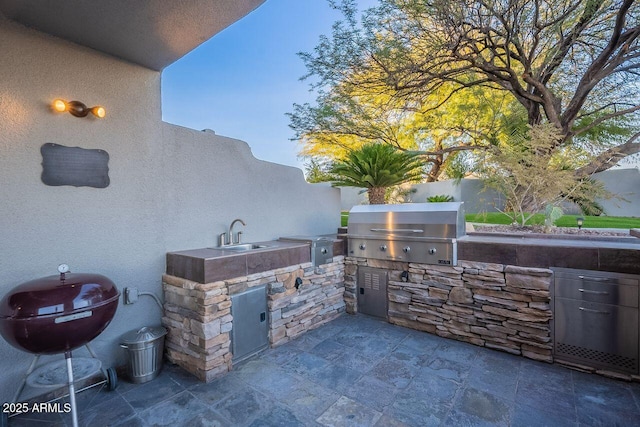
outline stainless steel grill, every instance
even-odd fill
[[[447,202],[445,203],[413,203],[393,205],[362,205],[353,207],[349,213],[348,234],[348,254],[355,257],[430,264],[457,265],[457,239],[465,235],[465,223],[463,202]]]

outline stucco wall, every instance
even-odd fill
[[[465,213],[490,212],[495,211],[495,205],[503,206],[504,202],[496,191],[483,188],[482,180],[472,179],[465,179],[458,183],[454,180],[450,180],[412,185],[410,187],[415,191],[407,195],[406,202],[421,203],[427,202],[427,197],[439,195],[448,195],[453,197],[455,201],[461,201],[465,202]],[[366,193],[360,193],[362,189],[354,187],[345,187],[341,189],[341,209],[347,211],[356,205],[367,203],[367,197]]]
[[[494,190],[484,188],[482,180],[476,179],[465,179],[457,183],[453,180],[412,185],[415,191],[407,197],[407,201],[416,203],[425,202],[428,197],[436,195],[450,195],[454,197],[454,201],[465,201],[465,213],[495,212],[498,205],[502,210],[505,200]],[[621,216],[640,217],[640,170],[633,168],[627,169],[613,169],[594,174],[594,178],[602,182],[607,190],[616,196],[609,199],[598,201],[603,207],[607,216]],[[346,187],[341,189],[341,210],[347,211],[356,205],[367,203],[366,193],[360,194],[361,188]],[[562,208],[566,214],[580,214],[580,208],[573,204],[567,204]]]
[[[604,208],[607,215],[612,216],[625,216],[640,217],[640,170],[636,168],[630,168],[626,169],[613,169],[598,173],[594,175],[596,179],[604,183],[606,189],[619,196],[608,200],[601,200],[600,202]]]
[[[504,201],[496,191],[489,189],[485,189],[482,181],[477,179],[466,179],[459,182],[453,180],[449,180],[430,183],[418,184],[414,186],[417,191],[410,196],[412,201],[418,203],[422,203],[426,202],[428,197],[442,195],[449,195],[453,197],[455,202],[465,202],[464,208],[466,213],[488,212],[492,212],[496,210],[496,205],[502,208]]]
[[[121,288],[132,286],[161,296],[161,277],[165,267],[165,252],[217,245],[216,236],[225,230],[234,218],[243,218],[248,225],[243,229],[245,241],[272,239],[284,235],[334,232],[339,224],[339,191],[326,186],[315,186],[306,183],[299,169],[256,160],[245,142],[161,123],[160,73],[127,63],[9,22],[0,15],[0,225],[0,297],[23,281],[57,273],[59,263],[68,263],[72,271],[105,274]],[[42,163],[40,147],[49,142],[75,147],[104,149],[108,152],[110,185],[106,188],[45,186],[41,181]],[[160,324],[161,312],[150,297],[141,297],[136,305],[120,306],[112,323],[92,345],[106,366],[123,363],[124,356],[117,344],[120,335],[139,326]],[[0,402],[11,399],[32,357],[0,341]],[[102,120],[54,113],[49,109],[50,101],[57,97],[105,106],[108,116]]]

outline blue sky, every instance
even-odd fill
[[[318,43],[320,34],[331,35],[331,25],[342,15],[329,7],[327,0],[268,0],[254,11],[164,70],[162,77],[162,105],[164,121],[199,130],[212,129],[219,135],[228,136],[246,141],[257,158],[302,168],[302,163],[296,159],[299,144],[290,140],[294,133],[288,126],[289,120],[285,113],[291,112],[293,103],[312,102],[315,95],[309,92],[308,82],[299,80],[307,71],[297,53],[303,51],[311,52]],[[375,4],[376,0],[359,0],[359,6],[362,10]]]
[[[298,144],[292,140],[293,132],[288,126],[289,120],[285,113],[291,112],[293,103],[313,102],[315,95],[309,92],[308,82],[298,80],[307,72],[297,52],[311,52],[318,43],[320,34],[331,35],[331,25],[342,16],[330,7],[327,0],[267,0],[261,6],[164,70],[162,76],[162,105],[164,121],[199,130],[212,128],[217,134],[247,141],[256,158],[303,168],[303,164],[296,157],[299,150]],[[357,0],[360,10],[374,6],[378,0]],[[622,162],[625,167],[640,167],[640,156]]]

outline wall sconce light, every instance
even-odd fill
[[[77,101],[65,101],[61,99],[55,99],[52,103],[52,107],[54,111],[59,112],[68,112],[76,117],[86,117],[90,113],[99,118],[104,118],[106,115],[106,111],[104,107],[100,106],[96,106],[89,108],[84,103]]]
[[[581,229],[583,225],[584,219],[583,217],[577,217],[576,219],[578,228]]]

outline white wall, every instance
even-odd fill
[[[608,216],[625,216],[640,217],[640,170],[636,168],[627,168],[625,169],[612,169],[595,174],[594,178],[604,183],[606,189],[617,196],[607,200],[599,200],[605,211]]]
[[[424,203],[428,197],[438,195],[449,195],[454,197],[454,201],[460,201],[465,202],[465,213],[496,212],[496,206],[503,208],[505,200],[494,190],[485,188],[481,179],[465,179],[457,183],[452,180],[418,184],[410,186],[417,191],[407,196],[407,202]],[[594,178],[602,182],[607,190],[616,197],[605,200],[598,200],[608,216],[621,216],[640,217],[640,170],[635,168],[621,169],[617,168],[594,174]],[[356,205],[367,203],[366,193],[360,194],[361,188],[349,187],[343,187],[341,194],[341,209],[346,212]],[[566,214],[581,214],[580,208],[573,204],[566,204],[563,208]]]
[[[339,225],[339,190],[305,183],[301,170],[254,159],[246,143],[204,132],[182,128],[161,122],[160,74],[31,30],[10,22],[0,16],[0,251],[0,297],[22,282],[56,273],[57,264],[68,263],[73,271],[105,274],[121,289],[130,285],[161,296],[161,275],[165,270],[165,252],[216,245],[216,235],[226,230],[233,218],[243,218],[247,224],[244,230],[244,241],[266,240],[293,234],[333,233]],[[104,189],[85,187],[54,187],[43,185],[40,147],[47,142],[90,149],[99,148],[108,151],[110,185]],[[160,324],[161,312],[151,299],[142,297],[136,305],[119,307],[113,322],[92,344],[106,366],[123,363],[125,357],[117,345],[119,336],[138,326]],[[0,340],[0,402],[11,399],[32,357]],[[101,120],[54,113],[49,109],[50,101],[57,97],[106,106],[107,117]]]
[[[417,191],[409,196],[413,202],[423,203],[426,202],[428,197],[442,195],[448,195],[453,197],[455,202],[465,202],[464,208],[466,213],[491,212],[496,211],[496,206],[502,208],[504,204],[504,199],[495,191],[491,189],[485,188],[482,181],[477,179],[465,179],[458,182],[454,180],[448,180],[429,183],[418,184],[414,186]]]
[[[348,211],[354,206],[364,204],[368,204],[367,192],[362,192],[363,189],[355,187],[340,187],[341,195],[341,211]]]
[[[410,186],[414,191],[406,196],[406,202],[421,203],[427,202],[427,197],[441,195],[448,195],[453,197],[456,202],[465,201],[465,213],[490,212],[495,211],[496,204],[502,207],[505,201],[494,191],[490,189],[484,189],[482,181],[475,179],[465,179],[458,183],[454,180],[450,180],[428,183],[415,184]],[[354,187],[343,187],[341,190],[341,208],[344,212],[350,210],[352,206],[368,203],[366,193],[361,193],[362,189]]]

